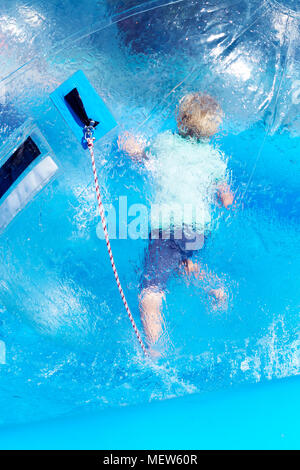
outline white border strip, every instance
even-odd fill
[[[22,180],[9,195],[0,206],[0,230],[3,231],[15,217],[30,201],[51,179],[58,169],[57,166],[50,156],[48,156],[38,163]]]

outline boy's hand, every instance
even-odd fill
[[[143,158],[145,151],[146,142],[140,137],[137,138],[128,132],[125,132],[125,133],[119,136],[118,139],[118,146],[120,150],[125,152],[134,160],[140,160]]]
[[[222,204],[226,209],[233,204],[234,200],[234,196],[228,184],[222,184],[218,189],[218,196]]]

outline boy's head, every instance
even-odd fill
[[[200,93],[191,93],[182,98],[179,104],[177,119],[178,128],[181,135],[193,137],[198,139],[212,137],[217,131],[222,121],[223,115],[222,109],[214,98],[209,95],[205,95]]]

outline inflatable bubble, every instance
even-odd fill
[[[0,199],[0,339],[6,350],[5,363],[0,364],[2,417],[4,423],[31,420],[66,413],[79,406],[94,408],[144,402],[227,387],[233,384],[290,376],[299,373],[299,247],[300,21],[299,1],[253,0],[157,0],[145,2],[134,0],[85,0],[84,12],[81,3],[69,0],[34,1],[11,0],[0,8],[0,168],[28,138],[35,136],[41,153],[27,162],[26,172],[41,159],[49,158],[42,172],[31,174],[30,190],[24,184],[22,192],[14,192],[21,176],[13,178]],[[213,229],[197,259],[215,281],[217,288],[225,287],[228,297],[228,307],[220,311],[198,283],[176,274],[170,277],[163,306],[165,327],[163,357],[156,362],[144,359],[120,298],[107,253],[97,209],[92,169],[88,155],[51,100],[49,96],[78,70],[82,70],[101,99],[111,111],[118,125],[95,144],[96,162],[114,256],[124,291],[139,330],[144,331],[138,306],[148,238],[142,236],[142,226],[153,197],[153,182],[142,165],[132,163],[118,148],[118,137],[125,132],[133,133],[150,146],[160,133],[175,130],[178,104],[184,95],[195,92],[212,95],[220,105],[225,115],[220,132],[212,141],[227,161],[230,182],[235,196],[235,208],[227,211],[216,206],[213,212]],[[14,209],[7,215],[6,197],[14,197]],[[188,160],[179,171],[193,174]]]

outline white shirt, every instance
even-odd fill
[[[191,138],[186,138],[168,131],[159,135],[147,153],[148,155],[154,183],[154,195],[151,207],[151,230],[157,229],[168,230],[172,227],[180,227],[184,224],[195,229],[201,233],[211,228],[211,206],[215,199],[217,184],[222,181],[226,181],[227,173],[227,163],[221,151],[207,142],[200,142]]]

